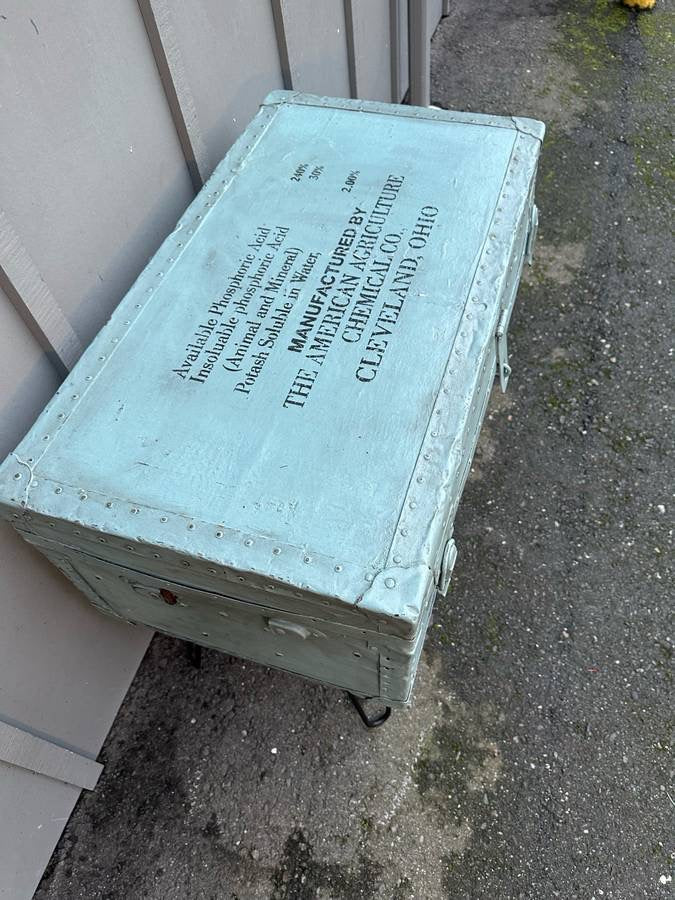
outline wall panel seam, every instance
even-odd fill
[[[430,43],[428,26],[429,16],[429,0],[408,0],[408,48],[409,70],[409,104],[416,106],[430,106]]]
[[[164,0],[137,0],[157,67],[195,192],[199,191],[211,173],[207,151],[199,123],[194,99],[185,70],[168,3]]]
[[[283,0],[271,0],[272,11],[276,38],[282,75],[283,85],[286,90],[293,90],[293,81],[287,35],[284,18]]]
[[[401,25],[400,0],[389,0],[390,30],[390,63],[391,97],[392,102],[396,103],[400,103],[402,98],[400,64],[401,40]]]
[[[356,25],[355,20],[354,0],[344,0],[344,10],[346,30],[346,39],[348,71],[351,98],[359,98],[359,91],[357,75],[356,50],[355,45],[355,29]]]
[[[37,267],[12,226],[4,211],[0,209],[0,285],[17,311],[47,354],[52,364],[61,376],[65,376],[83,352],[82,344],[42,277]]]

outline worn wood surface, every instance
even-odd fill
[[[494,375],[498,323],[505,332],[525,254],[542,126],[538,122],[277,92],[272,94],[92,345],[34,429],[0,469],[2,508],[27,538],[70,564],[108,611],[155,628],[394,702],[406,702],[437,585],[448,581],[442,563]],[[265,622],[277,610],[291,622],[290,635],[281,639]],[[299,642],[296,634],[310,622],[328,636]],[[169,603],[161,594],[162,578],[177,600]]]

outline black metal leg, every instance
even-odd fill
[[[378,714],[374,715],[369,715],[366,711],[362,703],[361,699],[348,692],[347,694],[357,711],[366,728],[374,728],[383,725],[389,718],[393,709],[388,706]]]
[[[202,661],[202,649],[201,645],[195,644],[187,641],[187,652],[189,661],[195,668],[200,669]]]

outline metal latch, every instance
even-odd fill
[[[304,640],[311,636],[317,638],[322,638],[326,636],[323,632],[311,630],[301,624],[281,619],[269,618],[267,622],[268,628],[274,633],[280,636],[285,636],[292,635],[300,638]]]
[[[532,208],[528,233],[526,241],[525,256],[528,265],[532,265],[533,261],[534,244],[536,240],[539,220],[537,204],[533,204]]]
[[[497,361],[498,371],[502,392],[506,392],[511,369],[508,358],[508,348],[507,333],[509,313],[507,309],[502,309],[496,331],[497,347]]]
[[[438,587],[438,591],[441,595],[446,596],[448,590],[452,573],[457,556],[457,549],[454,539],[450,538],[446,544],[441,565]]]

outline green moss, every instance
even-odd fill
[[[423,747],[414,770],[415,781],[422,800],[439,815],[447,826],[464,829],[468,826],[473,832],[472,845],[467,856],[463,850],[449,851],[443,858],[444,869],[443,882],[447,897],[466,897],[467,875],[477,863],[488,865],[492,873],[499,872],[510,865],[501,846],[487,846],[484,842],[489,832],[480,830],[480,823],[485,822],[490,804],[495,803],[494,794],[498,784],[497,778],[501,764],[496,746],[488,737],[495,726],[495,710],[487,705],[481,708],[455,707],[451,713],[446,708],[443,721],[435,727]]]
[[[577,395],[582,389],[588,376],[585,374],[588,365],[580,360],[564,358],[549,363],[545,374],[549,384],[549,391],[545,398],[545,404],[548,409],[558,414],[571,412],[577,405]]]
[[[544,406],[557,418],[562,415],[572,417],[583,409],[583,401],[589,394],[589,383],[593,378],[596,384],[600,376],[609,382],[613,377],[612,367],[602,366],[598,367],[597,359],[590,358],[586,360],[563,358],[549,363],[543,373],[547,383],[548,391],[543,397]],[[595,433],[607,443],[614,453],[623,455],[637,450],[653,439],[652,435],[614,416],[596,414],[591,417],[590,421],[584,424],[584,428]]]
[[[413,883],[410,878],[404,876],[399,880],[398,884],[394,887],[394,891],[392,896],[392,900],[411,900],[415,895],[413,887]]]
[[[576,78],[563,85],[555,85],[556,96],[576,102],[583,96],[591,113],[594,107],[601,116],[605,104],[628,101],[638,114],[631,124],[631,132],[624,137],[632,151],[635,167],[635,191],[630,191],[637,204],[668,215],[675,199],[675,168],[672,151],[673,132],[666,112],[672,103],[672,74],[675,69],[674,41],[675,13],[660,4],[652,11],[636,14],[616,0],[573,0],[569,7],[559,13],[559,37],[551,46],[557,55],[576,69]],[[579,165],[579,148],[572,145],[566,150],[560,140],[549,133],[544,148],[539,190],[544,208],[556,209],[546,201],[557,192],[566,209],[576,209],[581,212],[574,220],[577,233],[582,239],[590,237],[579,224],[584,221],[583,211],[589,201],[597,192],[593,172]],[[554,90],[553,86],[543,85],[539,90],[545,97]],[[663,107],[664,115],[660,117],[654,115],[654,107]],[[569,158],[574,159],[574,171],[569,168]],[[560,187],[565,184],[563,201]],[[638,40],[645,52],[640,54]]]
[[[591,166],[580,166],[579,149],[573,138],[553,123],[549,123],[543,145],[537,181],[538,204],[546,213],[547,238],[551,241],[586,243],[594,237],[590,205],[598,190],[598,176]],[[535,249],[534,265],[528,274],[528,280],[532,283],[543,283],[546,274],[538,263]]]
[[[489,612],[485,622],[485,636],[489,650],[499,649],[501,641],[501,637],[503,630],[503,625],[494,612]]]
[[[663,57],[665,61],[671,68],[675,67],[672,54],[675,25],[675,13],[660,7],[647,15],[640,15],[637,20],[637,25],[640,36],[645,46],[649,51],[651,55]]]
[[[611,0],[584,0],[562,14],[561,21],[562,36],[556,48],[565,57],[572,60],[587,73],[597,73],[612,64],[617,59],[610,39],[630,25],[631,15],[627,8]]]
[[[414,779],[421,797],[441,812],[445,821],[456,826],[460,825],[474,813],[483,815],[483,794],[492,788],[476,789],[474,782],[476,776],[490,768],[494,755],[491,743],[485,740],[486,723],[481,717],[467,713],[461,713],[435,727],[422,748],[414,769]]]
[[[441,646],[448,646],[451,642],[450,638],[441,630],[436,636],[437,639]]]
[[[658,200],[661,193],[664,202],[671,201],[675,196],[674,188],[675,182],[675,163],[672,152],[673,138],[673,129],[666,124],[659,126],[654,123],[648,123],[639,133],[629,136],[628,141],[633,150],[635,163],[638,175],[647,189],[652,200]]]
[[[642,183],[647,189],[646,195],[650,204],[662,205],[668,212],[675,197],[675,168],[672,151],[673,132],[670,117],[667,113],[672,103],[672,76],[675,71],[675,57],[673,53],[675,22],[675,14],[661,5],[648,14],[637,16],[637,27],[640,39],[645,52],[637,80],[633,88],[639,103],[638,109],[644,109],[646,114],[638,129],[627,138],[633,152],[637,173]],[[663,123],[653,116],[654,106],[662,106],[664,110]]]
[[[456,638],[456,626],[453,620],[452,614],[449,610],[446,604],[439,605],[437,614],[440,620],[434,623],[430,633],[434,641],[444,647],[455,644]]]
[[[636,95],[643,103],[664,104],[667,111],[670,107],[672,102],[672,76],[675,72],[675,57],[673,50],[675,39],[675,13],[665,9],[662,3],[657,8],[648,14],[642,14],[637,19],[637,28],[641,43],[645,52],[638,83],[636,87]]]
[[[482,755],[465,734],[446,725],[442,725],[433,730],[431,737],[422,750],[415,765],[415,781],[421,796],[436,800],[450,796],[455,799],[447,805],[456,806],[466,794],[471,764],[481,763]],[[453,817],[457,825],[461,822],[461,815]],[[445,808],[445,798],[441,804]]]
[[[670,757],[673,752],[673,739],[675,731],[675,718],[669,716],[663,724],[664,728],[663,736],[655,742],[654,747],[657,753],[663,753]]]
[[[651,853],[653,857],[659,860],[664,864],[669,864],[672,860],[671,854],[661,841],[651,845]]]
[[[664,679],[668,684],[672,683],[673,677],[673,648],[669,645],[665,643],[659,643],[659,652],[660,658],[656,660],[656,667],[660,672]],[[671,723],[671,732],[673,727]]]
[[[609,433],[608,438],[610,446],[615,453],[624,454],[646,444],[650,436],[643,432],[634,429],[624,428],[616,428]]]
[[[315,858],[313,847],[302,830],[298,829],[291,833],[285,843],[283,853],[271,877],[273,900],[311,900],[327,891],[334,900],[349,900],[356,896],[366,899],[377,896],[382,874],[382,866],[362,854],[346,866],[323,862]]]
[[[588,89],[578,82],[571,82],[565,86],[566,88],[571,94],[582,97],[586,97],[588,94]]]

